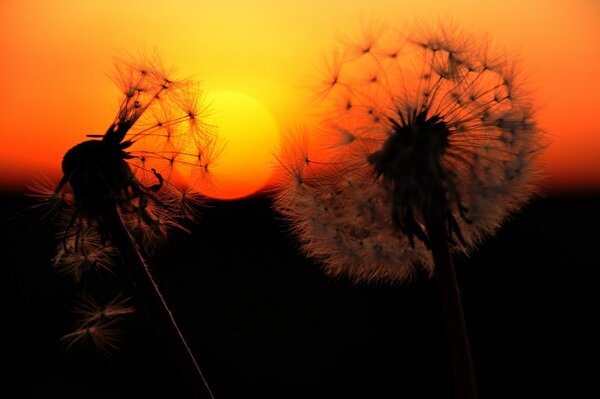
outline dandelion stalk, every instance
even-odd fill
[[[111,242],[118,250],[123,260],[124,264],[128,267],[135,285],[140,291],[152,313],[162,335],[170,345],[173,355],[190,382],[195,381],[191,384],[192,392],[200,398],[214,398],[209,386],[200,368],[183,335],[177,325],[169,308],[152,277],[150,272],[133,238],[125,226],[115,204],[106,208],[106,219],[111,238]]]
[[[475,371],[472,358],[467,328],[462,305],[457,277],[446,237],[444,221],[439,213],[426,218],[425,226],[430,242],[430,248],[435,267],[437,284],[439,288],[442,310],[444,316],[453,375],[455,394],[455,398],[476,399],[478,394]]]

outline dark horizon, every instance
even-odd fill
[[[326,277],[317,263],[304,257],[282,218],[270,209],[269,198],[256,197],[238,201],[214,202],[204,209],[198,223],[191,226],[192,234],[177,231],[159,255],[148,260],[158,284],[218,399],[222,398],[451,397],[451,372],[435,283],[422,274],[406,285],[354,284],[345,279]],[[598,343],[594,317],[599,294],[595,285],[600,257],[596,235],[588,233],[600,222],[600,195],[591,193],[539,197],[507,220],[496,236],[487,240],[469,257],[455,256],[481,398],[538,397],[560,393],[574,397],[599,391],[594,380],[592,347]],[[185,397],[176,365],[172,363],[149,318],[142,310],[125,327],[122,349],[107,359],[85,350],[65,350],[58,340],[71,328],[74,287],[70,279],[53,272],[51,261],[56,244],[51,226],[31,211],[13,219],[31,201],[20,192],[4,192],[1,197],[3,275],[8,294],[9,336],[5,368],[9,370],[7,398],[59,397]]]

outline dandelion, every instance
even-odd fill
[[[78,144],[66,153],[62,163],[64,176],[55,191],[57,195],[65,189],[68,182],[73,192],[73,216],[65,231],[65,236],[74,232],[77,237],[77,219],[82,218],[96,226],[100,233],[104,234],[105,224],[103,218],[106,210],[115,204],[131,230],[138,231],[140,236],[149,236],[160,242],[165,235],[164,231],[172,227],[180,227],[177,222],[190,216],[188,203],[198,203],[198,195],[175,185],[172,178],[178,165],[198,164],[198,154],[208,150],[214,140],[209,127],[202,123],[202,110],[198,109],[194,82],[174,80],[156,60],[145,60],[138,62],[118,60],[113,78],[123,95],[116,117],[103,135],[87,135],[95,139]]]
[[[321,129],[326,140],[329,157],[328,165],[307,164],[292,156],[297,150],[284,149],[281,161],[288,175],[278,189],[275,206],[291,223],[307,254],[322,261],[329,275],[346,275],[357,281],[385,280],[394,282],[406,282],[420,269],[438,277],[452,342],[458,393],[459,397],[475,397],[475,386],[463,318],[450,253],[469,253],[484,236],[492,235],[507,215],[521,206],[534,191],[536,178],[536,159],[542,148],[539,130],[516,63],[493,53],[488,44],[466,39],[464,34],[455,29],[440,26],[418,34],[402,36],[387,31],[348,46],[346,57],[338,57],[334,79],[321,79],[326,83],[318,90],[323,118]]]
[[[173,353],[189,368],[190,377],[200,382],[193,388],[207,396],[212,397],[206,381],[149,272],[142,253],[149,256],[163,244],[173,228],[185,230],[183,222],[193,219],[201,197],[190,188],[191,180],[206,177],[208,164],[214,160],[206,154],[214,154],[216,139],[211,127],[203,123],[205,109],[199,106],[197,85],[193,81],[177,80],[154,57],[138,60],[116,60],[113,78],[121,93],[121,101],[115,117],[104,134],[88,134],[90,139],[74,146],[65,155],[62,162],[63,178],[53,190],[43,181],[35,187],[33,195],[41,200],[40,205],[60,228],[58,250],[53,263],[59,270],[73,275],[77,283],[92,272],[113,271],[120,258],[135,286],[145,299],[162,333],[172,345]],[[116,320],[132,312],[132,308],[117,298],[100,308],[85,292],[87,286],[83,283],[84,299],[77,311],[82,317],[76,330],[63,338],[70,347],[79,342],[90,342],[106,353],[116,348],[119,341]],[[187,183],[180,177],[189,170]]]

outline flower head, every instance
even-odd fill
[[[156,59],[145,58],[133,61],[117,60],[113,78],[121,93],[121,100],[115,116],[104,134],[88,136],[89,140],[84,141],[67,151],[62,161],[63,176],[57,187],[50,187],[48,182],[40,182],[33,189],[33,196],[40,200],[39,208],[46,208],[46,213],[60,229],[59,244],[53,262],[58,270],[72,275],[82,293],[83,299],[78,311],[82,317],[76,330],[63,338],[70,346],[79,342],[91,342],[104,353],[116,348],[119,339],[118,320],[134,310],[119,298],[101,307],[91,297],[93,272],[110,271],[122,288],[131,288],[131,267],[118,260],[133,256],[145,275],[149,276],[140,251],[150,254],[163,244],[173,228],[184,229],[183,222],[194,217],[200,198],[190,187],[196,183],[190,179],[207,177],[209,163],[213,161],[216,141],[210,126],[203,123],[204,109],[199,105],[197,85],[193,81],[175,79]],[[117,265],[130,267],[129,271],[116,271]],[[98,279],[104,289],[107,281]]]
[[[199,196],[190,189],[191,182],[185,183],[183,178],[176,182],[176,176],[191,170],[195,176],[184,176],[191,179],[204,177],[207,171],[202,167],[210,161],[203,155],[210,153],[215,141],[211,128],[203,123],[203,108],[198,106],[198,90],[195,82],[175,79],[154,58],[133,61],[117,60],[113,78],[121,92],[121,101],[115,117],[103,135],[88,135],[91,139],[76,145],[65,154],[62,163],[63,179],[49,196],[47,188],[36,190],[39,196],[47,195],[47,203],[55,208],[60,207],[60,220],[63,224],[64,250],[84,248],[74,243],[82,238],[82,232],[89,228],[95,229],[104,241],[108,241],[104,227],[103,215],[107,207],[116,206],[133,234],[138,238],[142,247],[150,251],[158,247],[171,227],[181,227],[180,221],[193,217],[193,205],[199,203]]]
[[[322,79],[328,85],[320,90],[324,134],[332,152],[328,168],[296,168],[280,186],[276,207],[290,219],[308,254],[323,260],[331,274],[346,274],[358,280],[383,279],[405,281],[420,265],[430,272],[434,270],[429,248],[431,236],[428,226],[440,222],[443,226],[443,236],[455,251],[467,252],[485,235],[494,232],[508,213],[518,208],[534,190],[536,158],[541,148],[539,131],[515,63],[493,53],[487,43],[467,40],[462,33],[442,26],[437,29],[405,37],[384,32],[368,41],[368,46],[348,45],[348,57],[342,57],[336,66],[334,79]],[[298,160],[288,160],[285,166],[299,165]]]

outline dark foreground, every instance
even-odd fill
[[[268,199],[257,198],[238,202],[216,203],[206,210],[191,235],[177,233],[159,256],[149,261],[157,281],[204,372],[217,399],[238,398],[449,398],[451,392],[450,367],[435,283],[421,276],[407,286],[356,285],[322,276],[318,265],[304,258],[276,214],[270,210]],[[592,349],[598,342],[598,269],[600,265],[600,196],[538,199],[509,221],[494,239],[490,239],[469,259],[456,259],[481,398],[529,398],[563,394],[567,397],[597,397],[597,355]],[[85,349],[66,351],[58,340],[71,327],[72,281],[53,272],[50,260],[55,245],[51,227],[30,214],[14,219],[13,215],[28,204],[23,195],[5,193],[0,199],[1,267],[5,340],[2,351],[5,381],[2,398],[185,398],[179,374],[149,318],[141,311],[126,329],[121,350],[108,359]]]

